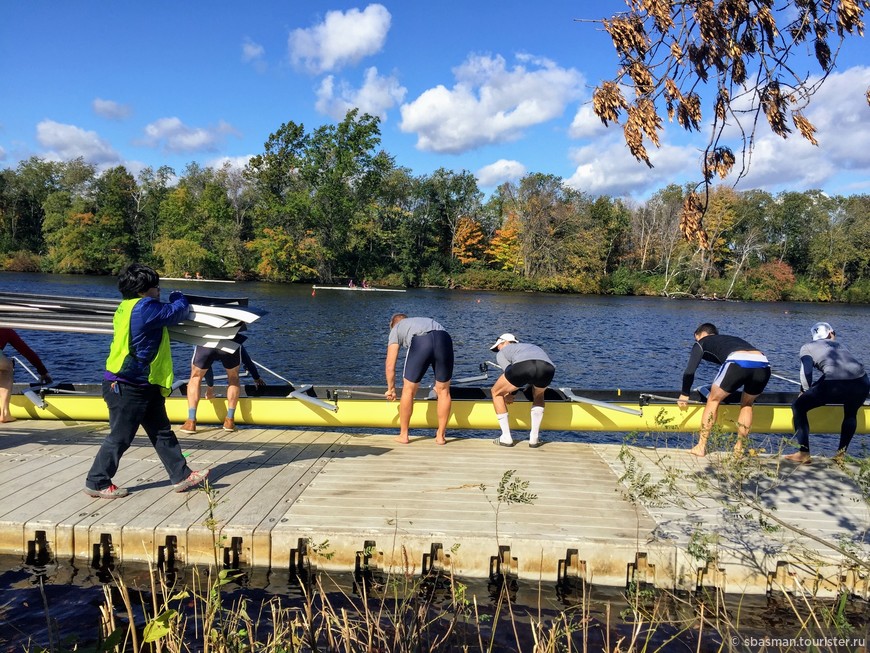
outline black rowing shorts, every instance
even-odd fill
[[[407,352],[403,373],[403,378],[410,382],[419,383],[430,366],[433,368],[436,381],[441,382],[448,382],[452,379],[454,364],[454,353],[452,340],[448,332],[443,330],[436,330],[423,334],[415,335]]]
[[[555,373],[555,369],[553,365],[545,361],[537,360],[526,360],[508,366],[504,372],[506,379],[513,385],[517,387],[521,387],[529,385],[540,388],[545,388],[549,386],[553,379]]]

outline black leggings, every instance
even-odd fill
[[[857,412],[870,393],[870,380],[866,375],[860,379],[820,381],[804,392],[793,403],[793,422],[796,439],[802,452],[809,452],[809,433],[808,412],[815,408],[830,404],[842,404],[844,413],[838,450],[846,451],[857,429]]]

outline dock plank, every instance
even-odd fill
[[[447,562],[458,573],[485,577],[494,556],[513,558],[520,576],[552,578],[573,549],[584,564],[585,576],[591,582],[620,585],[633,572],[656,584],[692,589],[700,576],[697,562],[688,555],[688,543],[699,528],[716,534],[721,578],[731,591],[767,591],[770,574],[799,547],[809,547],[792,534],[773,541],[754,519],[729,515],[725,490],[711,486],[706,493],[693,492],[691,506],[667,502],[646,508],[628,501],[619,446],[569,442],[549,443],[538,449],[493,447],[491,440],[459,438],[440,448],[428,437],[401,446],[389,435],[310,430],[242,428],[232,433],[210,428],[179,439],[193,469],[212,467],[214,528],[204,525],[211,513],[206,492],[174,493],[147,436],[137,437],[122,461],[115,482],[131,489],[130,497],[113,501],[94,499],[82,493],[85,477],[105,433],[105,424],[69,424],[21,420],[0,426],[0,553],[23,555],[36,539],[44,540],[53,556],[91,559],[111,537],[110,555],[118,562],[154,560],[166,543],[175,541],[178,561],[208,563],[225,554],[239,556],[239,564],[285,568],[305,550],[315,564],[327,569],[352,569],[358,553],[373,541],[374,562],[384,568],[409,562],[418,570],[425,555],[440,544]],[[843,538],[869,548],[867,503],[854,483],[838,468],[822,460],[813,465],[784,467],[771,457],[771,481],[759,481],[758,499],[779,518],[829,541]],[[653,483],[664,478],[669,469],[679,470],[680,492],[690,493],[693,481],[715,476],[718,453],[701,460],[680,450],[631,447],[630,451]],[[532,504],[498,504],[495,488],[509,469],[537,496]],[[843,571],[829,550],[820,577],[835,591]],[[790,574],[818,584],[810,570],[792,566]]]

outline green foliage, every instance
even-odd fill
[[[115,273],[127,260],[145,260],[171,275],[197,272],[216,278],[256,278],[277,282],[362,278],[393,286],[427,286],[627,295],[708,296],[761,300],[870,302],[870,196],[829,197],[816,190],[778,194],[712,187],[705,225],[712,246],[702,250],[684,240],[679,229],[680,209],[686,190],[671,184],[635,207],[609,197],[592,197],[569,187],[557,176],[534,173],[500,187],[484,202],[473,173],[443,169],[417,177],[380,149],[380,120],[353,110],[341,122],[308,130],[292,121],[282,124],[242,171],[226,165],[217,170],[190,163],[178,177],[170,167],[144,168],[135,179],[123,166],[101,172],[80,160],[53,163],[34,157],[0,173],[0,254],[7,269],[64,272]]]
[[[24,250],[16,250],[3,257],[2,269],[13,272],[39,272],[41,267],[41,260],[39,256],[31,252]]]

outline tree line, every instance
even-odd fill
[[[638,204],[568,188],[558,176],[535,172],[501,186],[486,199],[471,172],[442,169],[418,177],[381,149],[379,119],[351,111],[341,123],[321,126],[311,131],[291,121],[279,126],[243,170],[227,165],[217,170],[191,163],[179,173],[167,166],[143,169],[137,176],[120,166],[101,171],[81,159],[62,162],[33,157],[0,172],[0,264],[5,270],[81,274],[115,274],[129,260],[149,262],[165,276],[191,275],[284,282],[346,283],[350,279],[384,285],[455,287],[563,292],[701,296],[755,300],[870,301],[870,196],[830,197],[817,190],[770,193],[759,190],[739,192],[725,185],[710,188],[705,217],[706,243],[688,242],[680,232],[680,214],[691,189],[671,184]]]

